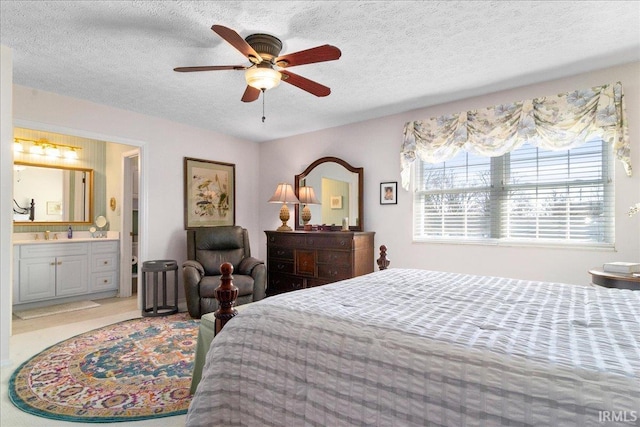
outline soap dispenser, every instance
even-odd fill
[[[71,239],[73,236],[73,231],[71,225],[69,225],[68,230],[68,239]]]

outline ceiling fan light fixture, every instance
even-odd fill
[[[275,70],[268,65],[266,66],[259,65],[246,69],[245,75],[246,83],[250,86],[260,90],[268,90],[278,86],[281,80],[281,73]]]

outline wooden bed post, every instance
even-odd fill
[[[233,307],[236,301],[238,294],[238,288],[233,285],[233,275],[232,277],[233,267],[231,263],[225,262],[220,267],[222,275],[220,280],[220,284],[214,291],[215,297],[219,304],[219,308],[215,311],[214,315],[216,319],[215,324],[215,334],[217,335],[228,321],[237,315],[237,310]]]
[[[387,257],[386,250],[387,252],[387,248],[385,245],[381,245],[380,248],[380,257],[377,261],[378,266],[380,271],[381,270],[386,270],[390,263],[390,261]]]

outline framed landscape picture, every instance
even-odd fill
[[[397,182],[382,182],[380,185],[380,204],[397,204]]]
[[[185,229],[191,229],[203,227],[230,225],[235,225],[235,166],[234,164],[184,157],[184,223]]]

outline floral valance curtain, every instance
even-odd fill
[[[495,157],[510,152],[527,142],[540,148],[551,150],[567,150],[581,145],[594,138],[601,138],[611,144],[618,159],[623,163],[627,175],[631,176],[630,149],[623,92],[621,82],[545,97],[432,118],[425,120],[405,123],[404,138],[401,153],[401,176],[403,188],[408,189],[410,182],[410,166],[418,158],[425,162],[436,163],[451,159],[461,150],[478,155]]]

